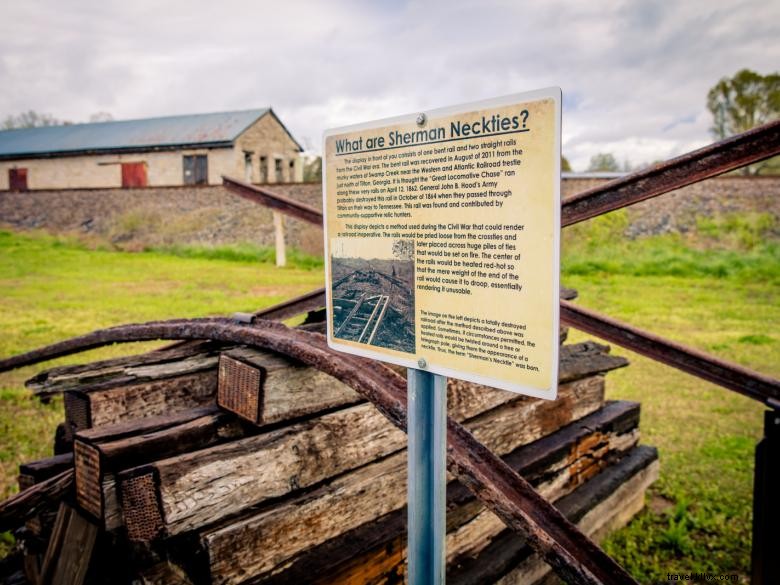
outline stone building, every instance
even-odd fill
[[[286,183],[303,181],[303,165],[300,155],[302,148],[270,108],[252,110],[70,125],[0,131],[0,190],[24,191],[28,190],[192,185],[221,183],[222,175],[257,183]]]

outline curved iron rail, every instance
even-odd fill
[[[284,354],[337,378],[371,401],[377,409],[397,427],[406,431],[406,382],[403,377],[375,361],[336,352],[328,347],[323,335],[288,328],[278,323],[262,320],[252,325],[239,325],[228,319],[204,319],[163,321],[126,325],[100,330],[9,358],[0,361],[0,372],[114,343],[156,340],[188,340],[203,339],[242,344]],[[471,435],[463,426],[448,418],[447,427],[447,457],[449,470],[510,528],[524,536],[531,547],[564,579],[576,584],[621,584],[636,583],[628,573],[539,494],[518,474]]]

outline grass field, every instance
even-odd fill
[[[112,325],[178,317],[225,315],[238,311],[252,311],[307,292],[323,284],[321,261],[291,254],[290,267],[279,269],[272,266],[273,255],[264,250],[241,246],[211,250],[179,248],[162,252],[129,253],[87,248],[75,240],[57,238],[43,234],[23,235],[0,230],[0,356],[9,356],[49,343]],[[44,407],[32,400],[22,383],[41,368],[32,367],[0,375],[0,498],[14,492],[18,463],[50,455],[54,427],[62,418],[62,406],[58,400]],[[62,359],[51,363],[80,363],[134,352],[156,346],[152,343],[109,347]]]
[[[580,291],[580,304],[771,375],[780,376],[780,250],[773,235],[775,226],[764,217],[737,217],[704,223],[696,236],[666,236],[625,243],[620,237],[626,217],[618,214],[567,230],[564,241],[563,283]],[[753,451],[761,432],[761,407],[757,403],[614,347],[612,352],[630,357],[631,366],[608,375],[608,396],[642,402],[642,441],[659,447],[662,465],[661,480],[652,488],[649,506],[630,526],[610,538],[605,547],[643,583],[666,581],[667,572],[708,571],[746,575],[749,564]],[[0,356],[6,356],[100,327],[127,322],[181,316],[212,315],[254,310],[322,285],[321,267],[315,259],[299,258],[296,267],[275,270],[261,251],[241,247],[230,250],[176,249],[134,254],[86,248],[77,242],[39,234],[23,235],[0,231]],[[30,399],[21,384],[40,367],[0,375],[0,493],[5,497],[14,490],[17,463],[49,454],[54,426],[62,418],[60,402],[42,406]],[[114,346],[60,361],[80,362],[137,350]],[[586,336],[573,332],[570,338],[581,341]]]
[[[579,291],[581,304],[647,330],[776,377],[780,375],[780,250],[775,235],[776,225],[765,216],[738,216],[706,221],[696,233],[687,236],[669,235],[631,241],[620,238],[626,215],[617,213],[564,232],[562,282]],[[740,582],[747,582],[750,559],[752,490],[754,448],[762,433],[763,407],[754,401],[616,347],[612,351],[629,358],[632,365],[607,376],[608,397],[642,402],[641,441],[660,448],[661,478],[650,490],[649,506],[628,527],[609,538],[605,548],[642,583],[666,582],[668,573],[708,572],[740,575]],[[586,339],[583,333],[573,332],[572,341]]]

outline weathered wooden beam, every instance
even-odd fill
[[[518,448],[504,458],[509,465],[541,490],[547,498],[554,500],[568,493],[583,482],[580,463],[591,459],[597,468],[619,456],[636,442],[636,431],[639,420],[639,404],[627,402],[610,402],[601,409],[538,440]],[[372,575],[394,575],[403,572],[406,524],[406,514],[403,508],[341,534],[335,538],[301,552],[288,561],[285,569],[258,582],[278,584],[305,581],[307,575],[318,574],[322,583],[360,582],[354,577],[370,569]],[[458,529],[464,527],[484,512],[484,508],[460,482],[451,482],[447,489],[448,552],[452,552],[457,544],[463,550],[463,539],[456,543]]]
[[[27,489],[62,472],[72,468],[73,464],[73,457],[72,453],[66,453],[22,464],[19,467],[18,483],[20,491]]]
[[[72,452],[26,463],[20,465],[18,479],[19,491],[22,492],[65,471],[73,470],[73,454]],[[39,514],[28,519],[25,525],[30,534],[39,537],[48,537],[55,520],[57,509],[57,502],[53,502]]]
[[[73,433],[99,426],[112,424],[129,419],[159,416],[167,413],[184,411],[213,403],[216,395],[217,383],[216,358],[211,360],[210,369],[196,373],[133,384],[123,384],[101,388],[89,388],[67,391],[64,396],[66,427]]]
[[[69,469],[59,473],[28,488],[0,503],[0,532],[15,529],[61,500],[73,486],[73,471]]]
[[[353,389],[324,373],[280,355],[243,348],[225,351],[220,358],[217,402],[221,407],[235,413],[256,425],[265,425],[298,418],[325,410],[364,401]]]
[[[657,478],[659,466],[657,452],[653,447],[641,446],[635,448],[617,463],[610,466],[571,493],[558,500],[555,505],[569,520],[577,524],[584,532],[598,541],[608,531],[617,529],[642,508],[646,488]],[[479,554],[473,557],[463,556],[448,565],[446,581],[451,585],[474,585],[484,583],[500,583],[504,585],[524,585],[537,583],[551,572],[550,567],[540,559],[522,537],[505,529],[501,534],[491,540]]]
[[[643,507],[645,491],[658,475],[657,451],[648,447],[635,447],[629,454],[557,501],[556,506],[586,534],[598,541],[611,531],[623,526]],[[487,583],[526,585],[539,583],[551,573],[551,568],[539,558],[521,537],[505,529],[498,535],[486,534],[484,542],[474,541],[483,546],[472,549],[464,549],[459,557],[448,559],[446,582],[455,585],[481,585]],[[356,556],[342,565],[337,572],[331,573],[311,564],[305,575],[318,575],[311,585],[332,585],[344,583],[396,583],[399,576],[403,576],[406,558],[405,539],[401,536],[373,550],[371,556]],[[285,583],[309,581],[297,566],[298,571],[291,570],[266,580],[252,581],[264,585],[280,585]]]
[[[225,352],[221,358],[217,402],[222,407],[257,425],[263,425],[296,418],[324,410],[363,401],[352,389],[323,373],[281,356],[246,348],[236,348]],[[562,347],[560,352],[559,379],[564,383],[622,367],[629,363],[625,358],[608,354],[611,348],[592,342],[585,342]],[[516,398],[516,394],[451,378],[448,382],[448,401],[451,416],[457,419],[481,402],[497,406]]]
[[[362,404],[302,423],[212,448],[158,461],[122,473],[119,477],[125,522],[131,539],[147,540],[194,530],[273,498],[280,497],[402,450],[406,444],[405,434],[393,427],[371,404]],[[598,376],[562,386],[558,403],[514,395],[514,401],[495,407],[488,402],[473,401],[471,410],[458,409],[457,416],[460,420],[469,419],[468,427],[482,439],[504,453],[555,428],[597,410],[603,403],[604,386],[602,378]],[[153,494],[146,498],[138,497],[142,486],[153,486]],[[159,523],[149,523],[149,518],[159,519]]]
[[[59,366],[42,371],[28,380],[25,384],[38,398],[45,399],[68,390],[90,388],[102,388],[146,381],[196,372],[213,367],[205,358],[217,358],[224,345],[210,341],[197,340],[184,344],[179,344],[141,354],[76,365]]]
[[[215,405],[156,417],[151,417],[98,427],[77,433],[74,444],[76,494],[79,505],[101,523],[107,529],[121,519],[115,492],[114,473],[122,469],[135,466],[157,458],[170,456],[216,444],[254,432],[253,428],[240,422],[234,415],[220,411]]]
[[[113,343],[159,339],[210,339],[225,342],[242,344],[285,354],[324,371],[348,384],[373,403],[390,420],[400,428],[406,429],[406,385],[403,379],[375,362],[335,352],[326,346],[321,336],[289,329],[277,323],[260,321],[250,327],[237,325],[225,319],[193,319],[120,326],[97,331],[12,357],[0,360],[0,372]],[[542,555],[561,577],[578,584],[635,583],[631,576],[534,491],[532,487],[455,422],[450,420],[448,424],[448,466],[462,481],[512,529],[526,535],[531,546]]]
[[[55,526],[42,564],[39,585],[82,585],[90,565],[98,531],[97,526],[88,520],[76,509],[63,502],[60,507]]]

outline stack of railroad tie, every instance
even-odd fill
[[[74,469],[74,488],[57,502],[49,502],[19,533],[24,552],[24,573],[29,583],[222,583],[397,583],[403,581],[406,513],[406,438],[369,403],[337,380],[282,356],[209,342],[187,343],[134,357],[51,369],[27,383],[41,397],[64,393],[66,420],[57,433],[56,457],[20,466],[20,488],[27,488]],[[597,538],[628,520],[643,506],[645,490],[658,474],[656,450],[638,444],[639,404],[604,400],[604,374],[628,363],[604,346],[587,342],[562,346],[559,399],[547,402],[451,379],[448,388],[448,413],[528,480],[587,533]],[[447,492],[447,583],[532,583],[544,578],[549,569],[461,484],[451,480]]]

